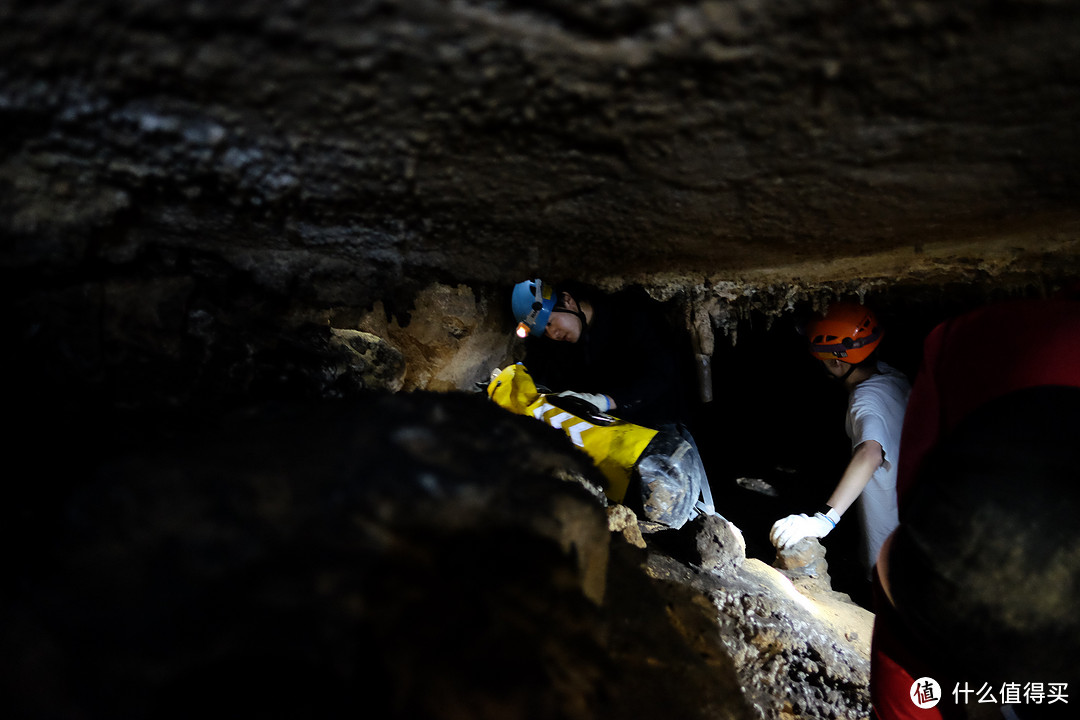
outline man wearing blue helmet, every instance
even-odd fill
[[[713,499],[696,444],[687,426],[691,405],[691,379],[696,377],[690,334],[678,332],[667,316],[664,306],[636,287],[608,295],[581,283],[566,283],[553,288],[537,278],[516,284],[511,305],[518,324],[517,333],[527,344],[524,364],[537,384],[554,396],[571,396],[630,423],[657,430],[663,443],[649,448],[637,465],[641,482],[627,491],[629,507],[642,512],[646,518],[677,528],[689,518],[680,502],[689,499],[692,511],[715,515]],[[686,482],[696,476],[696,484]]]
[[[576,342],[582,329],[588,324],[588,319],[572,296],[567,291],[560,294],[566,298],[563,302],[559,302],[550,286],[545,287],[538,277],[537,279],[522,282],[515,285],[512,297],[512,304],[514,315],[519,320],[517,335],[522,338],[529,336],[546,336],[556,340],[567,340],[572,336],[571,342]],[[551,317],[554,312],[573,314],[577,319],[578,324],[564,323],[557,318],[553,322]],[[591,303],[583,301],[589,307],[591,315]]]
[[[688,334],[680,335],[666,317],[664,306],[636,287],[608,295],[581,283],[567,283],[554,287],[537,278],[516,284],[512,293],[512,310],[518,322],[517,334],[527,342],[525,364],[537,383],[551,390],[581,397],[601,410],[646,427],[676,429],[693,444],[686,426],[690,415],[691,381],[694,376],[692,348]]]

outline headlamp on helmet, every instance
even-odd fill
[[[530,335],[539,336],[543,334],[555,303],[550,290],[543,287],[542,281],[538,278],[533,280],[519,283],[514,287],[512,295],[512,309],[515,317],[518,321],[516,335],[520,338],[524,338]]]

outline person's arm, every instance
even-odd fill
[[[862,492],[875,472],[884,463],[884,452],[882,447],[877,441],[867,440],[859,445],[855,450],[838,484],[826,503],[842,516]]]
[[[855,450],[838,484],[828,499],[827,504],[830,508],[827,512],[819,512],[812,516],[804,514],[794,514],[777,521],[770,530],[770,539],[777,548],[786,548],[807,537],[821,538],[826,536],[835,526],[842,515],[860,495],[875,472],[884,463],[884,451],[878,441],[868,440],[860,444]]]
[[[601,412],[608,412],[618,407],[612,397],[604,394],[583,393],[572,391],[564,391],[555,394],[558,397],[571,397],[579,399],[595,407]]]

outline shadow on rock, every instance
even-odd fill
[[[178,718],[207,713],[265,717],[513,718],[750,717],[731,664],[716,638],[714,656],[703,658],[670,623],[664,601],[641,570],[646,552],[610,534],[597,472],[561,433],[526,418],[514,418],[479,397],[463,394],[414,393],[327,404],[236,413],[111,456],[107,451],[67,492],[39,505],[23,539],[42,548],[33,561],[18,565],[13,592],[4,599],[0,649],[7,706],[26,718]]]

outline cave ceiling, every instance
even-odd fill
[[[577,0],[274,2],[7,0],[0,4],[0,190],[0,223],[6,291],[12,303],[83,293],[91,286],[159,298],[195,291],[243,294],[238,325],[269,305],[411,308],[419,291],[434,281],[501,292],[527,275],[587,280],[607,289],[640,282],[662,298],[689,288],[726,297],[780,287],[1043,283],[1055,286],[1077,272],[1080,169],[1080,6],[1055,0],[930,2]],[[164,300],[149,321],[129,312],[128,325],[162,320]]]

